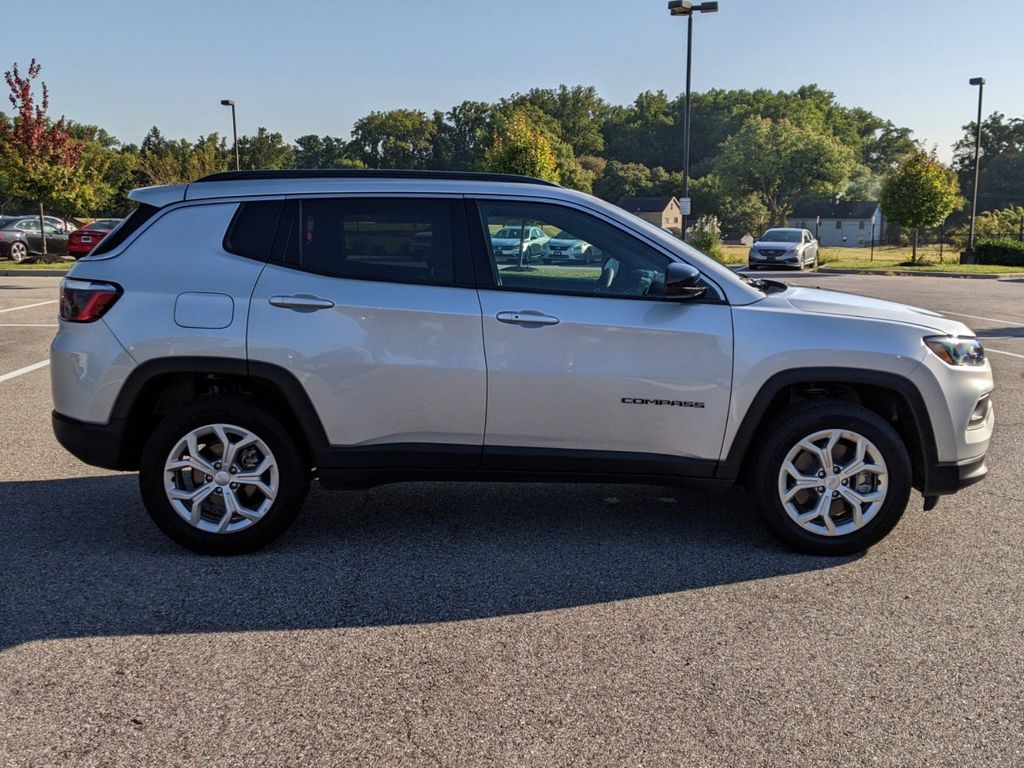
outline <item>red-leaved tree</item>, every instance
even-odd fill
[[[13,121],[0,123],[0,176],[10,194],[38,203],[41,233],[45,235],[44,206],[66,213],[74,209],[81,189],[81,175],[79,167],[82,145],[71,138],[67,122],[63,116],[55,122],[48,119],[49,95],[46,83],[41,83],[42,98],[37,103],[33,90],[33,82],[39,75],[41,67],[34,58],[23,75],[16,64],[4,75],[10,91],[9,99],[16,113]],[[45,236],[41,238],[43,257],[47,253]]]

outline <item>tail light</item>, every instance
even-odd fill
[[[70,322],[89,323],[99,319],[114,305],[123,292],[119,285],[107,282],[66,278],[61,283],[60,308],[60,318]]]

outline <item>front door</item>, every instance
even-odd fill
[[[516,265],[489,258],[490,286],[480,290],[488,374],[488,401],[484,465],[500,466],[503,457],[517,457],[540,470],[546,457],[568,460],[576,469],[630,472],[645,465],[660,474],[667,467],[707,467],[720,457],[729,401],[732,365],[732,325],[730,308],[711,287],[708,299],[683,301],[663,297],[665,268],[672,259],[626,230],[586,212],[562,205],[507,201],[479,201],[484,248],[489,248],[489,235],[506,227],[536,226],[561,243],[600,254],[600,262]]]
[[[292,373],[306,390],[333,447],[391,449],[400,457],[414,453],[425,455],[441,446],[472,467],[478,463],[484,428],[486,385],[479,302],[469,276],[461,286],[454,263],[466,255],[464,218],[456,228],[452,216],[464,216],[461,200],[335,197],[287,201],[281,219],[274,255],[257,282],[251,303],[247,352],[251,363],[273,363]]]

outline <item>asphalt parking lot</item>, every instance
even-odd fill
[[[314,488],[303,516],[281,540],[260,554],[232,559],[203,558],[179,549],[155,529],[142,509],[134,477],[88,467],[63,452],[50,433],[49,373],[43,365],[55,326],[57,278],[0,277],[0,765],[631,765],[1024,765],[1024,459],[1024,281],[786,274],[787,279],[921,305],[964,321],[984,337],[996,375],[997,430],[990,456],[990,477],[926,513],[916,493],[902,522],[887,539],[864,556],[825,560],[791,553],[770,540],[742,491],[728,488],[409,484],[332,495]]]

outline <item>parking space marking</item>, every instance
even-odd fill
[[[1024,327],[1024,323],[1017,321],[1003,319],[999,319],[973,315],[945,310],[938,310],[941,314],[953,315],[991,322],[1002,323]]]
[[[22,375],[26,374],[44,367],[50,364],[50,360],[46,360],[33,364],[0,376],[0,382],[4,382]]]
[[[4,309],[0,309],[0,313],[6,313],[26,309],[57,303],[60,300],[50,300],[46,301]]]
[[[990,352],[1009,356],[1021,359],[1024,359],[1024,354],[1015,353],[994,349],[990,347],[986,346],[985,351],[986,353]]]
[[[39,323],[0,323],[0,327],[35,327],[56,328],[60,325],[53,323],[49,324]]]

